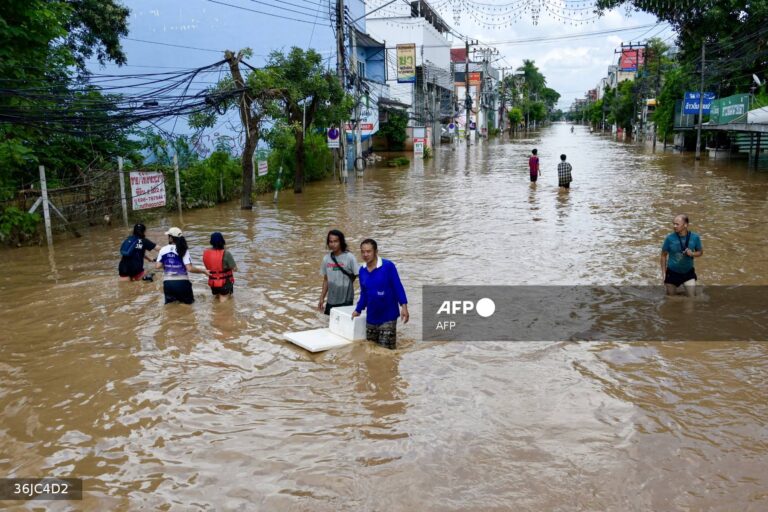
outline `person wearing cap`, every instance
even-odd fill
[[[210,243],[212,248],[205,250],[203,254],[203,262],[206,268],[209,272],[209,277],[208,284],[214,296],[217,296],[220,303],[227,300],[233,295],[233,285],[234,281],[233,272],[237,270],[237,266],[233,256],[229,251],[225,250],[225,241],[221,232],[213,232],[210,238]]]
[[[189,273],[200,273],[210,275],[206,269],[196,267],[192,264],[187,243],[181,230],[177,227],[172,227],[165,233],[168,237],[169,244],[160,249],[157,259],[156,268],[164,271],[163,286],[166,304],[177,301],[187,304],[193,304],[194,298],[191,283],[189,279]]]
[[[144,224],[138,223],[133,228],[133,233],[124,240],[121,246],[121,259],[118,267],[119,281],[140,281],[144,275],[144,259],[150,262],[155,261],[145,254],[156,249],[156,244],[145,237],[146,228]]]

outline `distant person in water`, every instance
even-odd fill
[[[673,221],[674,232],[668,235],[665,239],[662,247],[660,261],[661,269],[667,295],[674,295],[679,285],[684,285],[687,295],[694,296],[697,277],[694,266],[694,259],[703,256],[703,248],[699,235],[688,230],[689,224],[689,217],[684,214],[678,214]]]
[[[233,256],[230,251],[225,250],[225,241],[221,232],[213,232],[210,238],[211,248],[204,251],[203,256],[203,263],[209,273],[209,277],[208,284],[213,294],[221,302],[225,301],[231,298],[233,294],[234,277],[233,272],[238,270]]]
[[[321,263],[320,273],[323,277],[323,284],[320,298],[316,308],[328,316],[333,307],[354,305],[354,282],[359,273],[359,266],[353,254],[348,249],[344,234],[336,228],[328,232],[326,239],[326,247],[330,252],[325,254]]]
[[[541,175],[539,159],[537,155],[537,149],[533,149],[529,158],[529,162],[530,181],[535,183],[540,175]]]
[[[145,273],[144,268],[144,260],[151,262],[155,260],[146,255],[147,252],[151,252],[156,248],[156,244],[145,237],[146,228],[144,224],[139,223],[134,225],[132,234],[125,239],[122,244],[120,249],[121,257],[118,268],[119,278],[120,281],[137,281],[142,279]]]
[[[572,168],[571,164],[566,161],[566,155],[561,153],[560,158],[561,161],[558,165],[558,181],[559,187],[569,188],[572,181]]]
[[[168,237],[169,244],[163,247],[158,254],[156,269],[162,269],[164,273],[163,286],[166,304],[177,301],[186,304],[193,304],[194,298],[191,283],[189,279],[189,273],[201,273],[210,276],[208,271],[194,266],[191,261],[187,243],[181,230],[177,227],[172,227],[165,233]]]

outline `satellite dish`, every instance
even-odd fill
[[[755,83],[760,87],[762,86],[762,84],[759,78],[756,74],[753,74],[752,76]]]

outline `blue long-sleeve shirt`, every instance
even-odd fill
[[[367,324],[379,325],[392,320],[396,320],[400,315],[399,306],[408,303],[404,288],[400,280],[395,264],[386,259],[378,258],[377,265],[373,271],[369,271],[365,263],[361,267],[359,273],[361,291],[359,300],[355,309],[360,314],[365,308],[367,311]]]

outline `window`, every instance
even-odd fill
[[[362,78],[366,78],[365,67],[365,62],[361,61],[358,61],[358,67],[357,72],[359,77]]]

